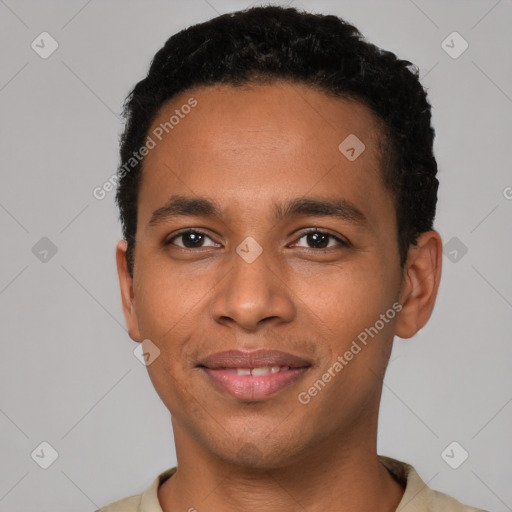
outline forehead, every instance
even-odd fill
[[[338,148],[338,144],[332,145],[349,130],[363,139],[371,146],[378,146],[383,123],[362,102],[349,98],[334,97],[315,88],[292,82],[277,81],[270,84],[246,84],[241,86],[221,85],[205,86],[184,91],[167,102],[161,107],[152,124],[150,132],[161,127],[172,118],[173,126],[162,135],[172,144],[171,135],[190,136],[190,127],[205,144],[214,138],[216,148],[220,142],[223,150],[241,143],[244,136],[252,143],[257,133],[261,134],[257,139],[271,141],[277,135],[284,137],[291,135],[304,138],[304,142],[315,144],[318,153],[322,151],[329,153]],[[188,109],[187,104],[193,97],[198,103],[193,109]],[[181,109],[188,111],[178,119],[175,114],[180,114]],[[333,137],[326,137],[328,132]]]
[[[367,107],[359,102],[331,97],[320,91],[303,85],[285,82],[238,87],[219,85],[190,89],[174,97],[161,108],[147,134],[155,140],[155,146],[145,158],[139,201],[140,214],[147,216],[151,213],[144,211],[145,200],[149,200],[152,206],[163,205],[170,194],[204,195],[221,194],[231,205],[242,204],[247,207],[263,200],[270,195],[285,194],[291,197],[302,196],[311,191],[324,195],[335,190],[353,200],[384,194],[380,168],[381,140],[381,123]]]

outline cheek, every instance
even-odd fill
[[[327,267],[318,271],[314,278],[297,280],[294,292],[301,300],[305,306],[305,311],[312,311],[317,323],[324,325],[326,332],[337,337],[337,344],[349,341],[365,328],[374,324],[378,319],[380,314],[385,312],[391,306],[394,289],[386,276],[380,271],[378,262],[374,261],[364,265],[354,263]]]
[[[198,400],[192,393],[187,384],[187,380],[183,374],[180,364],[177,363],[178,358],[171,353],[166,351],[170,348],[166,345],[158,358],[153,361],[147,368],[148,374],[155,390],[161,400],[172,414],[181,414],[185,411],[191,410],[198,405]]]
[[[136,289],[136,305],[140,331],[144,337],[166,340],[178,331],[182,331],[207,305],[212,286],[209,279],[199,273],[192,275],[185,274],[176,267],[172,268],[169,262],[160,263],[156,262],[145,266],[141,265],[138,280],[139,285]]]

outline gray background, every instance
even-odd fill
[[[185,26],[255,4],[244,0],[137,1],[0,1],[0,141],[2,184],[0,191],[1,258],[0,273],[0,511],[85,511],[145,489],[159,472],[176,464],[169,414],[154,391],[144,366],[132,355],[135,348],[124,327],[113,251],[121,233],[112,192],[100,202],[91,193],[112,175],[117,165],[121,104],[132,86],[145,75],[151,58],[168,37]],[[427,484],[470,504],[495,511],[512,510],[512,448],[511,310],[512,306],[511,238],[512,188],[511,161],[512,95],[511,38],[512,4],[510,0],[452,1],[322,1],[290,2],[312,11],[339,15],[354,23],[372,42],[416,63],[431,99],[441,185],[437,226],[447,246],[438,303],[429,324],[412,340],[396,340],[384,387],[379,434],[379,452],[412,463]],[[45,440],[58,452],[58,459],[47,469],[42,469],[30,455]],[[454,440],[470,454],[458,469],[452,469],[440,454]],[[60,44],[51,56],[43,60],[30,45],[45,30]],[[450,57],[440,44],[455,30],[470,44],[459,58]],[[56,254],[42,252],[46,245],[45,236],[58,248]],[[39,460],[49,456],[49,450],[43,448]],[[451,459],[462,456],[458,446]],[[460,50],[460,40],[449,44]]]

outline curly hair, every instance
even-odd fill
[[[380,155],[383,182],[392,194],[396,211],[397,239],[401,268],[405,264],[410,244],[415,245],[420,234],[432,229],[437,201],[437,165],[433,152],[434,130],[431,126],[431,109],[426,92],[420,83],[418,68],[408,61],[399,59],[394,53],[380,49],[366,40],[356,27],[333,15],[310,14],[293,8],[257,7],[222,15],[208,21],[189,27],[170,37],[154,57],[146,78],[137,83],[126,99],[123,112],[126,123],[120,142],[121,165],[118,171],[116,201],[119,208],[124,237],[127,241],[127,259],[129,272],[133,277],[135,237],[137,228],[137,199],[144,159],[137,163],[130,172],[120,172],[122,166],[144,143],[151,125],[164,103],[180,92],[193,87],[220,84],[236,86],[284,80],[313,87],[331,96],[359,101],[371,110],[381,126]]]

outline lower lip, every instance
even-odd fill
[[[310,367],[296,368],[269,374],[257,376],[247,375],[239,375],[225,369],[213,369],[202,367],[202,368],[219,388],[230,395],[241,400],[260,400],[270,396],[290,385],[306,372]]]

